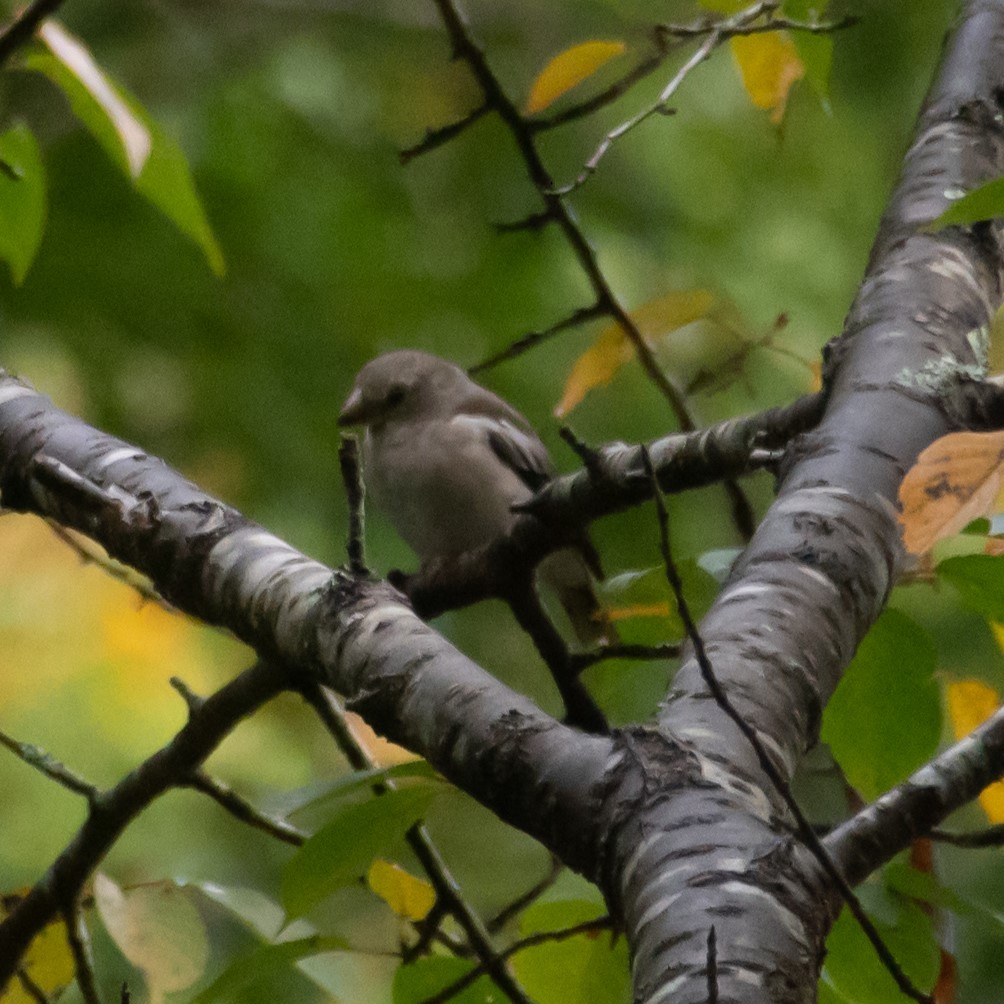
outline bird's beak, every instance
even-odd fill
[[[365,420],[365,411],[363,398],[361,390],[357,386],[352,391],[343,405],[338,418],[337,424],[342,427],[363,424]]]

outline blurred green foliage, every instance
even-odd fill
[[[180,0],[142,4],[68,4],[60,16],[184,151],[227,265],[216,277],[197,247],[133,189],[42,76],[12,71],[0,76],[0,135],[25,123],[39,139],[47,178],[48,221],[37,257],[20,286],[0,270],[0,361],[94,424],[145,447],[317,558],[341,562],[346,518],[337,472],[335,415],[358,367],[390,347],[419,347],[471,364],[591,302],[585,281],[557,232],[497,234],[492,224],[519,219],[539,207],[511,141],[497,121],[485,118],[460,138],[401,167],[396,151],[473,108],[477,93],[464,68],[453,62],[431,2],[267,0],[209,5]],[[768,332],[781,313],[789,319],[771,348],[753,350],[739,379],[692,402],[702,422],[788,400],[809,387],[808,363],[841,328],[955,4],[943,0],[862,0],[831,5],[862,20],[835,39],[828,114],[805,82],[796,86],[780,129],[750,105],[726,48],[683,84],[671,118],[655,117],[616,145],[572,203],[616,293],[631,308],[678,288],[706,287],[733,302],[752,333]],[[39,692],[0,723],[107,784],[176,729],[183,709],[165,683],[198,656],[204,687],[232,673],[246,654],[209,636],[180,649],[123,694],[107,651],[77,665],[71,643],[60,650],[68,672],[56,692]],[[107,865],[120,883],[165,877],[259,889],[275,902],[288,850],[228,820],[196,795],[178,792],[158,803],[129,830]],[[509,93],[522,102],[536,73],[559,50],[588,39],[622,39],[641,55],[652,22],[691,20],[699,10],[679,1],[482,2],[466,5],[476,32]],[[218,771],[265,808],[284,809],[283,788],[307,788],[346,769],[300,703],[287,698],[237,731]],[[475,905],[489,914],[548,870],[545,853],[455,792],[435,804],[429,824]],[[0,849],[0,887],[33,882],[79,822],[82,806],[21,764],[2,759],[0,773],[6,839]],[[483,377],[532,419],[564,469],[575,461],[559,443],[552,413],[572,364],[603,325],[571,330]],[[495,604],[441,617],[438,626],[485,667],[557,711],[557,700],[530,647]],[[631,364],[573,411],[572,424],[587,442],[652,438],[673,428],[670,411]],[[571,181],[604,133],[658,94],[673,63],[615,105],[541,139],[554,178]],[[317,926],[379,953],[395,950],[397,926],[384,904],[359,888],[347,888],[309,918]],[[684,559],[739,543],[720,489],[672,499],[673,545]],[[617,722],[646,716],[665,689],[666,667],[618,663],[591,669],[587,679]],[[648,509],[606,521],[594,530],[609,572],[629,573],[655,563],[657,526]],[[391,1000],[394,960],[376,954],[334,960],[321,982],[350,1002]],[[199,905],[214,935],[216,976],[235,953],[253,948],[251,908],[221,916],[216,893]],[[964,1004],[1003,977],[980,928],[961,948]],[[409,567],[413,559],[376,512],[367,523],[374,568]],[[0,638],[15,638],[30,622],[13,581],[2,584]],[[938,656],[951,665],[966,621],[939,613]],[[130,968],[100,931],[96,947],[112,990]],[[969,893],[982,895],[973,860],[957,853],[945,857]],[[596,894],[568,876],[549,898],[575,904]],[[137,710],[151,704],[171,710],[153,735]],[[315,983],[282,984],[285,1000],[315,1000]],[[748,484],[758,510],[769,504],[771,484],[762,476]],[[99,631],[99,613],[78,610],[75,633]],[[564,954],[584,958],[603,946],[579,939]],[[6,673],[25,674],[30,650],[7,646],[21,657]],[[929,592],[902,601],[907,609],[932,606]],[[265,979],[252,999],[275,999],[275,988]],[[66,583],[80,571],[67,556]],[[1001,661],[986,641],[976,651]],[[402,846],[397,859],[418,870]]]

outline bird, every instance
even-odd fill
[[[526,418],[506,401],[471,379],[461,367],[445,359],[418,350],[396,350],[374,358],[360,369],[337,420],[340,427],[362,426],[365,431],[362,447],[364,481],[377,504],[422,563],[471,551],[510,531],[516,517],[512,507],[531,498],[555,473],[548,451]],[[538,567],[538,578],[552,588],[581,646],[591,647],[615,641],[612,625],[604,618],[592,582],[602,576],[598,556],[583,531],[579,545],[548,554]]]

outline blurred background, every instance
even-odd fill
[[[48,180],[48,221],[39,254],[21,287],[0,270],[0,362],[82,418],[153,453],[306,552],[332,565],[343,561],[346,513],[337,470],[335,416],[359,366],[383,350],[414,346],[470,365],[592,301],[583,276],[557,232],[498,234],[493,227],[539,209],[523,165],[499,122],[486,118],[452,143],[402,166],[397,151],[473,108],[478,91],[450,52],[432,3],[335,0],[139,0],[127,5],[69,2],[59,17],[183,148],[227,268],[215,277],[198,248],[131,188],[43,76],[11,71],[0,77],[0,130],[22,120],[40,137]],[[673,291],[704,287],[730,306],[753,340],[786,317],[769,346],[746,347],[739,367],[717,340],[697,336],[666,347],[663,362],[683,382],[714,376],[691,401],[701,423],[790,400],[812,387],[821,346],[842,327],[955,3],[861,0],[831,8],[862,20],[835,39],[828,108],[804,81],[794,87],[782,125],[751,105],[729,51],[723,48],[682,86],[671,118],[655,117],[616,145],[572,203],[618,297],[632,309]],[[142,602],[31,519],[6,514],[0,522],[0,730],[45,748],[97,784],[109,784],[173,734],[185,709],[166,681],[174,674],[206,693],[250,661],[237,643]],[[178,792],[162,800],[131,828],[105,865],[120,884],[168,878],[261,890],[274,897],[278,870],[290,851],[231,821],[199,795]],[[474,29],[509,93],[522,104],[537,73],[556,52],[588,39],[622,39],[628,51],[597,86],[647,52],[653,22],[693,20],[700,12],[692,3],[595,0],[550,2],[465,3]],[[307,709],[286,697],[237,730],[209,766],[252,799],[277,811],[347,769]],[[472,897],[487,912],[505,904],[516,873],[529,883],[549,870],[546,854],[460,795],[438,798],[430,825]],[[82,818],[82,805],[12,757],[0,757],[0,888],[9,891],[34,882]],[[574,363],[602,330],[602,323],[572,330],[480,377],[533,420],[562,470],[575,466],[552,415]],[[545,672],[502,608],[490,604],[440,618],[436,625],[477,661],[554,712],[559,709]],[[655,438],[674,428],[667,405],[631,364],[566,418],[588,443]],[[673,541],[699,608],[715,595],[714,573],[740,543],[720,488],[672,500]],[[606,520],[593,531],[614,584],[610,605],[650,601],[640,574],[655,564],[656,524],[649,511]],[[541,137],[544,157],[558,182],[570,181],[605,133],[656,95],[677,65],[673,61],[612,108]],[[591,670],[587,680],[615,722],[644,719],[664,692],[671,666],[614,663]],[[360,888],[340,893],[324,922],[383,951],[397,945],[394,918]],[[388,1001],[393,959],[361,956],[338,963],[328,985],[345,1000]],[[988,631],[945,627],[942,666],[1001,665]],[[367,544],[374,569],[412,568],[413,558],[377,513],[370,513]],[[974,941],[963,1002],[985,1001],[984,942]],[[633,640],[675,636],[665,618],[634,617],[622,629]],[[983,900],[1004,894],[1001,874],[967,877]],[[771,479],[760,475],[747,486],[758,513],[770,503]],[[562,895],[600,902],[585,884],[567,877]],[[315,986],[305,980],[283,999],[316,1000]],[[99,936],[99,951],[126,965]]]

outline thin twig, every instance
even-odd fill
[[[682,645],[675,643],[666,643],[658,645],[628,644],[621,643],[602,647],[587,652],[571,653],[569,659],[574,671],[579,673],[598,663],[614,659],[623,659],[645,661],[657,661],[679,657]]]
[[[358,576],[367,576],[368,572],[365,559],[365,490],[361,472],[357,438],[351,435],[342,435],[338,453],[341,473],[349,509],[349,523],[347,541],[347,551],[350,572]]]
[[[18,968],[16,974],[21,987],[25,994],[38,1004],[50,1004],[49,999],[45,992],[36,984],[25,968]]]
[[[595,734],[606,734],[610,728],[604,714],[588,692],[571,660],[569,651],[563,639],[545,612],[535,589],[531,575],[513,585],[507,592],[505,598],[520,626],[530,637],[550,672],[564,703],[566,714],[566,723]]]
[[[704,19],[688,25],[659,24],[653,31],[661,55],[652,57],[626,78],[627,86],[620,82],[603,95],[548,122],[547,128],[586,113],[578,109],[586,108],[590,111],[623,93],[629,86],[649,73],[663,61],[671,40],[678,42],[700,37],[705,39],[663,89],[656,100],[607,133],[574,181],[560,189],[562,194],[568,194],[582,186],[596,170],[599,163],[617,141],[652,116],[672,114],[674,110],[667,104],[688,75],[721,44],[730,38],[786,30],[814,33],[831,33],[856,23],[857,18],[851,17],[832,22],[806,22],[774,16],[778,3],[773,0],[764,0],[725,18],[716,20]]]
[[[92,804],[97,797],[98,789],[61,763],[44,750],[32,744],[20,742],[0,731],[0,745],[4,746],[24,762],[63,787],[86,798]]]
[[[513,342],[507,347],[472,366],[467,371],[472,375],[487,370],[503,362],[517,357],[556,335],[570,328],[584,324],[606,314],[606,309],[597,303],[587,307],[580,308],[548,328],[541,331],[531,332]]]
[[[564,940],[579,935],[613,928],[612,917],[605,915],[570,927],[552,931],[540,932],[528,936],[514,943],[504,951],[503,958],[507,959],[521,951],[542,944]],[[444,1004],[472,984],[486,972],[481,965],[476,965],[463,976],[424,1001],[420,1004]]]
[[[652,30],[657,49],[602,91],[549,116],[536,116],[529,120],[529,127],[536,132],[545,131],[588,116],[623,97],[639,82],[661,67],[666,60],[680,45],[693,38],[706,36],[716,29],[717,25],[712,19],[705,17],[687,25],[659,24]],[[833,22],[805,22],[783,17],[772,16],[770,20],[760,24],[743,25],[729,31],[729,36],[748,35],[784,30],[814,34],[828,34],[853,26],[860,19],[850,15]]]
[[[427,874],[438,896],[464,931],[473,950],[498,987],[516,1004],[533,1004],[505,964],[504,959],[492,943],[490,935],[483,921],[466,900],[460,887],[422,823],[417,823],[406,832],[406,840]],[[368,770],[374,768],[375,762],[354,735],[339,704],[331,692],[313,681],[304,680],[301,689],[302,696],[314,709],[353,769]],[[377,794],[394,788],[393,782],[388,780],[373,785]]]
[[[680,393],[662,371],[636,325],[616,298],[608,281],[599,267],[596,255],[571,211],[555,188],[554,180],[542,161],[527,120],[505,92],[482,51],[471,35],[453,0],[434,0],[447,29],[456,58],[463,59],[470,67],[483,92],[486,104],[501,117],[517,145],[530,177],[548,212],[553,215],[595,292],[597,305],[619,323],[634,346],[646,372],[668,401],[682,428],[694,429],[694,421]]]
[[[485,106],[498,114],[508,128],[548,215],[552,217],[562,232],[593,290],[597,315],[606,315],[618,324],[631,344],[648,379],[664,397],[682,431],[694,431],[696,423],[684,395],[660,366],[637,324],[617,297],[599,264],[597,256],[565,199],[556,189],[554,180],[544,164],[536,145],[534,133],[527,119],[505,92],[481,49],[471,35],[453,0],[434,0],[450,39],[454,57],[467,63],[482,91]],[[735,481],[728,481],[726,487],[732,501],[733,520],[744,539],[750,539],[754,529],[751,507],[741,487]]]
[[[213,778],[200,769],[183,782],[185,786],[202,793],[211,798],[237,819],[289,845],[299,847],[307,840],[306,835],[284,820],[266,814],[262,812],[220,780]]]
[[[965,848],[979,848],[998,847],[1004,845],[1004,824],[997,824],[980,831],[969,833],[955,833],[939,829],[931,830],[928,836],[935,841]]]
[[[564,865],[556,856],[552,855],[549,872],[540,881],[500,910],[497,914],[488,921],[487,926],[492,933],[496,933],[506,926],[511,920],[535,901],[545,892],[553,886],[564,869]]]
[[[0,67],[4,64],[17,49],[29,42],[42,21],[59,9],[64,0],[33,0],[20,14],[0,31]]]
[[[260,660],[209,697],[174,737],[110,789],[96,794],[90,804],[90,812],[81,827],[39,880],[0,923],[0,989],[15,974],[17,963],[36,933],[78,897],[83,884],[134,817],[166,791],[183,783],[242,719],[284,689],[288,684],[283,670]]]
[[[71,908],[64,910],[63,917],[65,923],[67,940],[74,960],[74,968],[76,980],[80,993],[86,1004],[101,1004],[101,999],[97,987],[89,932],[83,920],[78,904],[74,904]]]
[[[860,902],[799,807],[787,783],[774,763],[756,731],[734,706],[715,674],[706,652],[702,638],[692,617],[670,547],[668,514],[647,449],[643,453],[644,462],[652,487],[660,531],[660,548],[666,575],[676,601],[679,613],[705,683],[718,705],[733,722],[750,744],[762,770],[784,802],[796,823],[804,844],[840,892],[850,911],[901,991],[920,1004],[932,1004],[932,998],[915,987],[885,944]]]
[[[78,555],[82,563],[95,565],[111,577],[125,584],[138,594],[144,601],[154,603],[171,612],[178,611],[159,594],[148,578],[129,566],[110,557],[97,545],[62,526],[53,519],[47,517],[45,521],[52,532]]]
[[[428,130],[420,141],[412,146],[399,151],[399,160],[402,165],[406,165],[415,158],[443,145],[459,135],[491,110],[487,104],[482,104],[460,119],[442,127]]]
[[[667,103],[693,69],[705,60],[723,39],[721,32],[713,31],[675,74],[656,100],[608,132],[584,165],[578,176],[571,182],[557,190],[558,195],[569,195],[583,185],[597,169],[601,160],[618,140],[652,116],[658,114],[665,115],[674,113]]]

